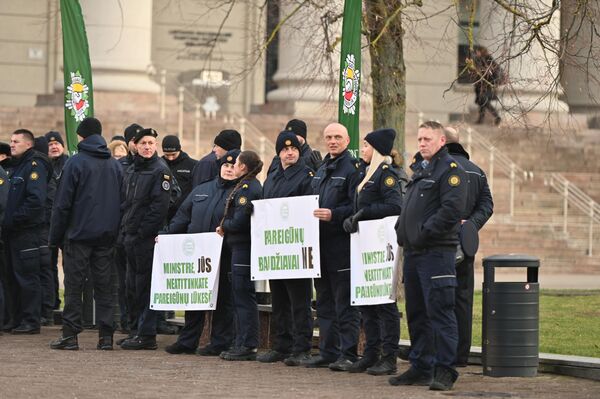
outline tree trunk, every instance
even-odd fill
[[[398,132],[395,142],[395,147],[400,154],[404,153],[406,98],[406,72],[403,53],[403,33],[402,22],[400,13],[391,19],[389,18],[401,5],[399,1],[381,0],[364,0],[366,12],[366,27],[368,31],[370,45],[372,90],[373,96],[373,128],[392,127]],[[383,33],[379,36],[387,20],[389,22]]]

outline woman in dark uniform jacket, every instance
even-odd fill
[[[240,150],[233,150],[226,153],[219,161],[220,174],[217,178],[201,184],[192,190],[180,207],[168,226],[161,234],[197,233],[214,232],[222,220],[226,201],[237,182],[233,168]],[[211,343],[199,351],[201,355],[218,355],[231,346],[233,338],[233,314],[231,294],[231,287],[229,278],[231,259],[231,251],[225,241],[223,244],[220,259],[219,290],[216,309],[213,313],[211,337]],[[205,322],[205,311],[185,311],[185,324],[176,342],[166,347],[166,352],[173,354],[192,354],[196,352]]]
[[[250,278],[250,216],[252,212],[252,200],[262,199],[262,187],[256,177],[263,167],[263,163],[254,151],[242,151],[238,157],[234,167],[234,174],[238,180],[225,205],[224,216],[221,225],[217,228],[217,232],[225,237],[225,241],[231,249],[232,253],[231,269],[232,273],[232,292],[235,320],[236,335],[234,347],[230,350],[220,353],[220,358],[227,360],[256,360],[258,341],[258,310],[254,283]]]
[[[355,205],[355,214],[344,221],[344,228],[348,233],[357,232],[359,220],[372,220],[400,214],[403,195],[407,181],[407,176],[400,166],[401,162],[398,153],[392,149],[396,133],[393,129],[380,129],[366,135],[361,152],[364,169],[363,178],[357,188],[357,195]],[[377,375],[391,374],[396,372],[396,359],[398,352],[398,344],[400,331],[399,314],[396,303],[363,306],[360,307],[366,338],[366,343],[363,357],[350,367],[349,372],[362,372],[366,371],[370,374]]]

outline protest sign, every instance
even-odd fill
[[[396,286],[394,282],[395,268],[398,248],[394,226],[398,218],[397,216],[392,216],[382,219],[359,222],[359,231],[351,235],[351,302],[353,306],[381,304],[394,302]]]
[[[320,278],[319,220],[313,216],[313,211],[318,208],[318,196],[304,196],[253,201],[254,211],[251,221],[251,280],[312,278]]]
[[[223,238],[216,233],[160,235],[154,249],[150,304],[150,308],[154,310],[215,310],[218,297],[220,257]]]

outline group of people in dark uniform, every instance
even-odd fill
[[[49,181],[58,180],[50,218],[48,241],[50,252],[63,249],[65,298],[62,335],[50,345],[54,349],[78,350],[77,336],[81,331],[82,288],[89,275],[93,284],[100,350],[113,350],[114,310],[113,293],[118,289],[121,328],[129,330],[129,336],[115,343],[125,350],[155,349],[159,313],[149,308],[153,247],[162,234],[215,232],[224,237],[220,260],[219,293],[208,346],[198,348],[207,315],[204,311],[185,311],[185,324],[176,341],[164,349],[169,353],[218,356],[226,360],[256,360],[267,363],[283,361],[286,365],[379,375],[396,374],[399,349],[400,317],[396,303],[356,307],[350,304],[350,235],[359,230],[359,221],[399,216],[395,229],[404,252],[403,277],[411,346],[409,370],[390,379],[391,385],[426,385],[435,390],[450,390],[458,375],[455,367],[466,364],[470,345],[470,328],[458,328],[458,323],[470,323],[469,294],[472,307],[473,253],[460,256],[466,268],[459,274],[456,255],[462,239],[476,239],[460,232],[464,223],[474,223],[476,232],[492,214],[492,201],[483,172],[468,160],[468,155],[458,143],[458,134],[435,122],[425,122],[418,130],[419,151],[411,164],[413,175],[409,181],[394,145],[396,133],[393,129],[378,129],[365,136],[358,161],[347,148],[351,140],[345,127],[335,122],[322,131],[327,154],[323,157],[308,146],[306,123],[292,119],[276,139],[276,151],[263,186],[257,178],[264,163],[254,151],[241,151],[241,137],[236,130],[224,130],[215,137],[213,151],[197,163],[184,153],[176,136],[163,138],[163,157],[157,156],[157,131],[133,123],[123,133],[130,152],[117,161],[110,155],[98,119],[85,118],[78,127],[78,153],[62,164],[62,172],[56,174],[33,148],[33,134],[16,131],[11,140],[11,162],[7,178],[0,177],[0,202],[3,183],[10,186],[2,230],[7,261],[2,282],[19,294],[7,302],[8,315],[0,319],[14,333],[39,333],[41,305],[40,272],[40,230]],[[319,195],[319,208],[312,213],[320,225],[321,279],[270,280],[273,309],[273,344],[267,353],[257,354],[259,323],[255,284],[250,278],[250,221],[253,200],[299,196]],[[312,355],[313,322],[312,311],[313,283],[316,290],[316,311],[320,337],[318,355]],[[361,357],[357,351],[361,322],[367,339]],[[455,316],[455,293],[464,302]],[[51,131],[54,142],[63,140]],[[466,285],[456,279],[465,275]]]

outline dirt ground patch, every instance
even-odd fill
[[[387,377],[375,377],[364,374],[337,373],[324,369],[291,368],[281,364],[263,364],[256,362],[229,362],[214,358],[207,358],[194,355],[168,355],[163,347],[175,341],[175,336],[159,336],[159,349],[155,351],[126,351],[118,349],[111,352],[96,351],[97,332],[87,331],[80,335],[80,351],[72,352],[50,350],[48,343],[60,335],[59,326],[42,329],[42,335],[18,336],[6,334],[0,337],[0,398],[162,398],[169,397],[178,398],[281,398],[428,398],[442,397],[465,398],[598,398],[600,382],[545,374],[532,378],[492,378],[482,376],[481,367],[473,366],[459,370],[461,374],[454,391],[442,393],[428,391],[425,387],[393,387],[387,384]],[[398,367],[402,372],[409,366],[402,361]]]

